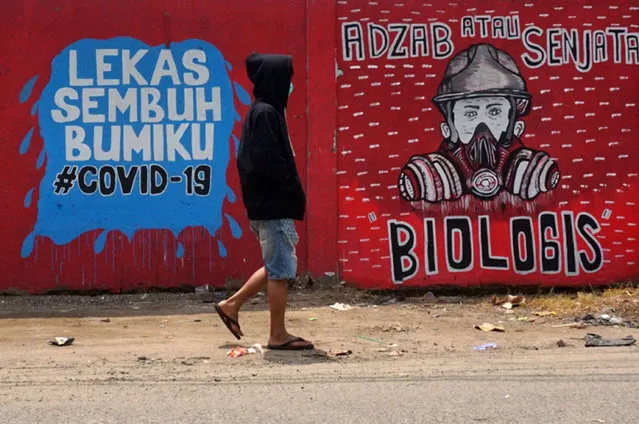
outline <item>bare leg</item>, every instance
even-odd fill
[[[266,271],[264,267],[262,267],[255,272],[233,296],[226,300],[219,302],[218,305],[222,310],[223,312],[236,321],[238,321],[239,310],[240,310],[244,303],[254,296],[260,291],[266,287],[267,281]]]
[[[286,280],[268,280],[268,295],[270,314],[270,329],[269,344],[278,344],[286,341],[289,337],[285,325],[285,312],[287,301],[288,289]]]
[[[287,301],[288,285],[286,280],[268,280],[268,294],[270,314],[270,334],[268,342],[269,345],[280,345],[295,337],[287,332],[285,325],[285,313]],[[310,342],[295,341],[291,346],[297,346],[310,345]]]

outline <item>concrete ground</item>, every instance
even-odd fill
[[[211,310],[213,305],[193,296],[172,295],[159,303],[151,294],[128,297],[108,296],[87,307],[85,297],[75,303],[64,298],[0,299],[0,326],[0,416],[5,423],[57,422],[62,423],[201,423],[219,422],[374,423],[630,423],[639,422],[639,347],[585,348],[583,338],[590,331],[613,339],[631,335],[639,339],[639,330],[621,327],[558,328],[572,319],[531,309],[524,306],[511,312],[484,302],[449,298],[443,301],[409,301],[377,306],[372,302],[354,302],[351,311],[336,311],[328,307],[297,302],[288,315],[291,331],[316,342],[316,352],[266,352],[231,358],[226,353],[238,344]],[[263,298],[259,298],[239,318],[246,336],[239,344],[246,347],[265,342],[268,316]],[[55,336],[76,337],[73,345],[59,348],[46,343]],[[486,322],[503,326],[506,332],[481,332],[472,326]],[[24,318],[17,318],[16,302],[42,302],[32,309],[22,307]],[[497,350],[474,351],[472,347],[491,342],[497,343]]]

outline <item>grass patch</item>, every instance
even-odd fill
[[[574,315],[578,315],[590,313],[599,313],[605,308],[611,308],[618,313],[625,312],[628,318],[639,316],[639,288],[635,287],[619,287],[600,290],[582,291],[576,293],[560,294],[544,294],[529,298],[526,304],[527,307],[533,309],[554,312],[559,316]]]

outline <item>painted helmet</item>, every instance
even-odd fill
[[[529,111],[531,97],[526,88],[526,84],[513,58],[507,53],[489,44],[476,44],[460,52],[450,60],[443,78],[438,88],[437,94],[432,101],[445,113],[445,103],[452,101],[476,97],[495,96],[512,97],[515,101],[516,107],[519,117],[524,115]]]

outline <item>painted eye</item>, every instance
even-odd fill
[[[502,113],[502,109],[497,107],[493,108],[491,108],[488,112],[489,116],[494,117],[495,117],[501,114]]]
[[[464,114],[465,117],[469,119],[475,118],[478,114],[476,111],[466,111]]]

